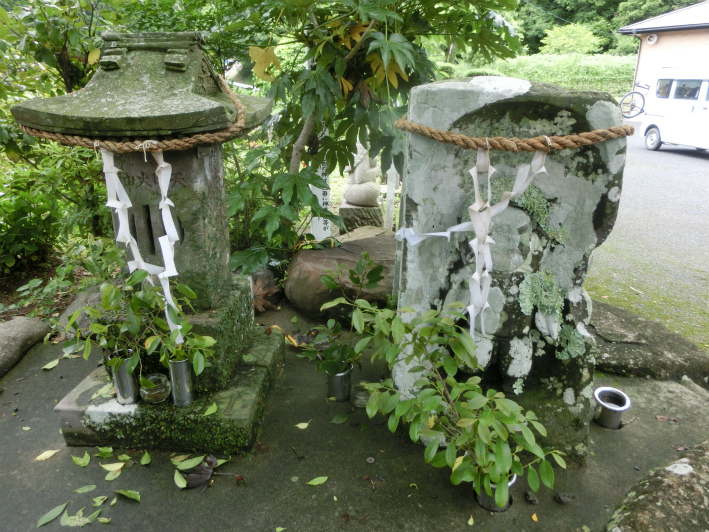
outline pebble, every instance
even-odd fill
[[[525,494],[525,500],[529,503],[533,505],[535,505],[539,504],[539,500],[536,494],[532,491],[526,491]]]
[[[554,500],[559,503],[562,504],[567,504],[571,502],[572,502],[572,497],[567,494],[559,492],[554,496]]]

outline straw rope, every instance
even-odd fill
[[[452,132],[439,130],[407,121],[406,116],[394,123],[396,127],[405,131],[422,135],[440,142],[452,144],[468,149],[477,149],[481,148],[517,152],[521,151],[532,152],[539,150],[547,152],[553,150],[575,149],[612,139],[629,136],[634,133],[634,128],[628,125],[563,136],[542,136],[521,139],[514,137],[510,138],[502,137],[469,137],[465,135]]]
[[[61,144],[72,146],[78,146],[96,150],[100,148],[117,153],[123,153],[153,151],[180,151],[189,149],[199,145],[223,143],[239,136],[243,132],[245,121],[245,110],[242,104],[221,75],[217,75],[222,87],[234,104],[237,110],[237,121],[227,129],[208,133],[199,133],[188,137],[154,141],[150,139],[136,140],[124,142],[101,139],[95,139],[74,135],[68,135],[35,129],[20,125],[21,130],[34,137],[56,141]]]

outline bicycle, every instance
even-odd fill
[[[623,96],[620,102],[621,111],[624,118],[632,118],[642,113],[644,109],[645,101],[644,95],[640,92],[636,91],[632,91]],[[645,90],[649,90],[651,86],[635,82],[634,86]]]

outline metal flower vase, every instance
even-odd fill
[[[127,372],[127,367],[124,360],[120,365],[111,367],[110,370],[116,394],[116,399],[119,404],[124,405],[128,405],[136,403],[140,399],[138,382],[135,372],[131,373]],[[122,358],[117,355],[104,355],[105,362],[117,357]]]
[[[484,509],[491,512],[501,512],[507,510],[511,504],[512,498],[510,495],[506,504],[502,507],[498,506],[495,500],[496,485],[491,483],[491,489],[492,495],[488,495],[483,487],[481,487],[479,496],[476,492],[477,503]],[[517,475],[513,475],[508,482],[508,488],[511,488],[517,480]]]
[[[345,402],[350,400],[351,380],[351,373],[355,367],[351,364],[350,364],[349,368],[343,372],[333,375],[327,374],[327,398],[334,398],[336,402]]]
[[[191,361],[186,359],[177,361],[170,359],[169,364],[170,378],[172,385],[172,396],[174,404],[179,407],[184,407],[190,405],[193,401],[193,367]]]

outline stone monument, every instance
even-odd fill
[[[400,237],[397,278],[400,305],[412,307],[419,313],[459,300],[469,306],[469,326],[473,327],[479,364],[484,367],[484,379],[503,390],[537,414],[550,433],[544,443],[558,448],[580,463],[587,455],[588,425],[593,413],[594,341],[587,331],[592,303],[583,286],[591,252],[605,240],[615,221],[621,193],[626,140],[611,133],[608,141],[584,144],[587,135],[572,149],[562,149],[560,137],[609,128],[621,131],[621,114],[615,101],[607,94],[576,91],[511,78],[478,77],[419,86],[412,90],[408,118],[410,123],[479,140],[468,149],[413,133],[408,135],[400,219]],[[400,389],[411,388],[416,377],[403,365],[394,368],[394,380]],[[536,148],[520,149],[519,138],[535,137]],[[493,151],[497,145],[508,151]]]
[[[121,34],[110,32],[103,35],[104,46],[96,74],[82,91],[59,97],[27,101],[12,108],[13,115],[27,133],[71,145],[100,149],[104,160],[109,206],[114,209],[114,226],[118,241],[128,249],[130,270],[145,269],[162,285],[167,303],[171,304],[168,279],[177,276],[197,294],[194,305],[198,313],[189,318],[196,330],[217,339],[214,361],[195,381],[197,400],[189,407],[180,410],[172,405],[118,405],[115,400],[92,397],[104,383],[104,368],[95,371],[57,405],[65,440],[71,445],[113,445],[232,452],[250,446],[266,390],[275,377],[283,351],[283,340],[278,334],[267,336],[253,325],[253,307],[250,279],[232,275],[229,266],[229,238],[221,144],[257,125],[269,117],[272,101],[262,98],[233,95],[224,81],[215,74],[201,48],[202,39],[199,33],[151,33]],[[208,418],[200,415],[211,403],[217,403],[218,411]]]
[[[379,203],[380,187],[376,180],[381,174],[381,169],[376,159],[370,158],[367,148],[357,141],[358,151],[351,167],[347,167],[348,177],[343,193],[343,201],[340,206],[339,213],[342,218],[347,231],[351,231],[359,227],[369,225],[379,227],[383,227],[383,218]]]

